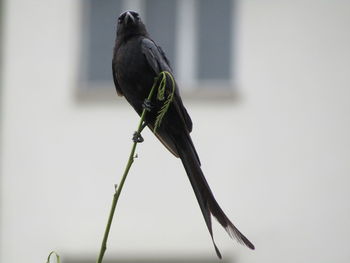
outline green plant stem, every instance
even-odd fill
[[[119,184],[116,188],[116,190],[114,194],[112,204],[109,215],[102,243],[97,261],[97,263],[102,263],[103,258],[106,250],[107,248],[107,242],[112,222],[116,207],[118,200],[124,184],[129,171],[134,161],[137,142],[134,142],[129,156],[128,162],[125,169],[124,173]],[[139,135],[141,132],[145,117],[147,113],[147,109],[143,109],[143,110],[138,127],[137,132]],[[157,83],[158,78],[156,78],[147,99],[151,100],[152,97]]]
[[[53,255],[57,256],[56,257],[56,262],[59,263],[60,263],[60,257],[55,251],[51,251],[49,255],[48,254],[47,262],[45,263],[50,263],[51,257]]]

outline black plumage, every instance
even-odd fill
[[[124,96],[140,116],[143,110],[143,104],[149,93],[155,78],[160,72],[165,71],[172,72],[169,62],[161,48],[150,38],[148,33],[138,14],[132,11],[128,11],[120,15],[117,26],[117,33],[112,63],[113,77],[115,85],[118,95]],[[235,227],[222,210],[215,199],[201,169],[201,164],[190,135],[192,128],[192,121],[181,99],[177,85],[176,86],[174,96],[169,108],[155,134],[168,150],[181,160],[185,169],[194,191],[212,239],[218,258],[222,257],[214,241],[213,236],[211,219],[212,214],[224,228],[231,237],[250,248],[254,250],[254,245]],[[154,98],[151,100],[152,110],[146,114],[146,122],[149,128],[153,131],[156,117],[159,110],[163,103]],[[171,82],[168,80],[165,91],[166,95],[172,91]]]

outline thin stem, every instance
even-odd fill
[[[112,222],[116,207],[118,200],[124,184],[127,176],[132,164],[134,161],[135,152],[137,144],[137,142],[134,142],[129,156],[128,162],[125,169],[124,173],[118,186],[117,187],[113,197],[112,205],[110,211],[102,243],[97,261],[97,263],[102,263],[103,258],[106,250],[107,248],[107,242]],[[139,135],[141,132],[144,121],[147,111],[148,110],[144,109],[143,110],[138,127],[137,132]],[[157,83],[158,82],[158,78],[156,78],[147,99],[151,100]]]
[[[56,262],[59,263],[60,263],[60,257],[55,251],[51,251],[49,255],[48,254],[47,262],[45,263],[50,263],[51,257],[53,255],[57,256],[56,257]]]

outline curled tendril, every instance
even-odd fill
[[[172,90],[170,94],[167,97],[161,108],[158,112],[155,123],[153,131],[155,133],[160,126],[163,119],[163,118],[168,110],[171,103],[173,99],[175,91],[175,81],[172,75],[167,71],[163,71],[159,74],[159,78],[157,78],[157,82],[158,81],[160,77],[161,80],[158,87],[157,98],[159,101],[163,101],[165,98],[165,90],[167,82],[167,75],[171,80],[171,84]]]

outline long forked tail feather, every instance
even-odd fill
[[[245,245],[251,249],[255,249],[254,245],[237,229],[225,214],[215,199],[213,194],[207,182],[201,169],[199,159],[190,137],[189,134],[185,134],[181,139],[177,138],[176,143],[176,147],[194,191],[211,237],[217,256],[221,259],[221,254],[216,245],[213,236],[211,220],[211,214],[215,217],[232,239],[236,239],[240,243]]]

